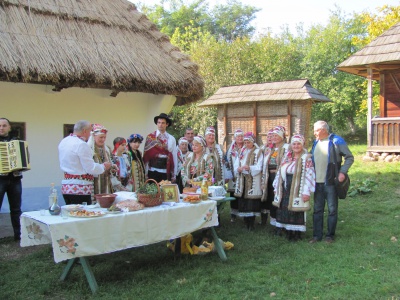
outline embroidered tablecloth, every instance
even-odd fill
[[[118,214],[108,214],[102,217],[88,218],[77,218],[71,217],[64,219],[60,216],[52,216],[46,210],[46,215],[42,216],[39,211],[26,212],[21,215],[21,247],[52,243],[53,248],[54,260],[58,262],[78,257],[97,255],[155,243],[182,236],[200,229],[218,225],[218,215],[215,201],[203,201],[196,204],[177,203],[173,206],[163,205],[138,211]]]

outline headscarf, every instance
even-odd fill
[[[272,133],[279,135],[282,139],[285,139],[285,136],[286,132],[285,127],[281,126],[277,126],[274,128]]]
[[[209,127],[208,126],[205,132],[205,136],[209,134],[211,134],[215,135],[215,128],[212,126]]]
[[[189,143],[187,139],[188,138],[182,137],[181,137],[178,142],[178,145],[181,145],[183,143],[187,143],[188,144]]]
[[[97,136],[102,134],[106,135],[108,131],[103,125],[99,124],[92,124],[92,130],[90,134],[90,136],[87,142],[87,143],[92,149],[94,154],[95,149],[95,145],[94,136]],[[107,151],[108,149],[108,147],[104,147],[106,148]]]
[[[253,143],[255,142],[255,137],[253,133],[252,132],[248,132],[244,134],[244,140],[247,140]]]
[[[305,140],[304,136],[300,134],[294,134],[291,139],[291,144],[295,143],[296,142],[300,142],[304,147]]]
[[[240,129],[236,129],[234,133],[234,136],[235,138],[240,135],[244,135],[244,134],[243,130],[239,128]]]
[[[194,137],[194,141],[195,141],[199,143],[204,147],[202,148],[206,147],[206,143],[204,138],[200,135],[198,135]]]
[[[114,144],[114,148],[112,152],[114,155],[117,151],[118,147],[127,142],[126,141],[124,138],[120,138],[120,140]]]

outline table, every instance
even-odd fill
[[[102,217],[88,218],[72,218],[64,219],[60,216],[52,216],[46,210],[46,215],[42,216],[39,211],[26,212],[21,215],[21,247],[44,244],[52,244],[55,263],[68,260],[60,279],[66,280],[77,260],[79,260],[87,278],[89,285],[93,292],[97,291],[98,287],[93,273],[86,259],[89,256],[98,255],[151,244],[183,236],[197,230],[210,227],[219,257],[223,260],[227,258],[214,227],[218,225],[217,201],[208,200],[196,204],[178,203],[170,203],[138,211],[118,214],[108,214]]]

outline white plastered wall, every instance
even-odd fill
[[[57,146],[63,137],[63,124],[73,124],[82,119],[88,120],[92,123],[100,123],[108,129],[107,140],[106,144],[112,148],[112,142],[115,137],[120,136],[126,138],[133,133],[138,133],[144,136],[157,129],[153,119],[162,112],[168,113],[177,99],[173,96],[148,94],[144,93],[120,93],[115,97],[110,97],[111,91],[99,89],[68,88],[56,93],[52,91],[52,86],[33,84],[14,83],[0,82],[0,117],[5,117],[14,122],[26,122],[26,139],[29,144],[31,171],[24,172],[23,187],[23,206],[26,210],[37,209],[43,206],[41,202],[47,203],[47,195],[50,183],[54,182],[59,187],[63,175],[59,167]],[[6,211],[8,205],[3,204],[2,212]]]

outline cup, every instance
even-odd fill
[[[46,214],[46,209],[40,209],[40,214],[41,216],[45,216]]]
[[[64,207],[61,211],[61,215],[63,219],[68,219],[69,213],[70,212],[66,209]]]

